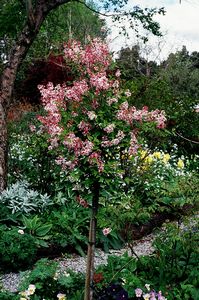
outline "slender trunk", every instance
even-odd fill
[[[1,77],[0,92],[0,194],[6,186],[7,170],[7,126],[6,122],[7,118],[7,112],[10,105],[15,80],[17,72],[30,47],[35,39],[43,22],[50,11],[54,9],[60,5],[70,2],[70,0],[38,0],[34,8],[30,7],[28,12],[27,21],[22,31],[19,35],[17,39],[15,44],[11,50],[9,57],[8,62],[3,73]]]
[[[93,186],[93,192],[92,209],[90,223],[89,235],[89,239],[87,255],[87,267],[86,272],[85,289],[84,300],[92,300],[93,298],[93,292],[92,288],[94,271],[94,261],[95,253],[96,235],[97,215],[98,210],[99,198],[99,193],[100,187],[99,182],[95,182]]]

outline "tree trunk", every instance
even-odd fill
[[[7,118],[7,112],[10,105],[15,80],[17,72],[30,47],[35,39],[38,33],[43,22],[50,11],[61,5],[72,1],[68,0],[38,0],[34,8],[30,7],[28,13],[27,20],[23,30],[18,37],[15,44],[11,50],[9,57],[8,62],[3,73],[1,77],[0,92],[0,191],[1,193],[6,186],[7,170],[7,126],[6,122]]]
[[[2,191],[6,188],[7,180],[7,130],[6,117],[6,113],[4,107],[0,101],[0,191]]]
[[[84,300],[92,300],[93,298],[93,292],[92,287],[93,283],[94,267],[95,247],[96,241],[96,231],[97,219],[97,215],[99,200],[99,194],[100,186],[99,182],[95,182],[93,186],[93,192],[92,209],[90,222],[89,237],[88,247],[87,256],[87,263],[86,276],[85,287]]]

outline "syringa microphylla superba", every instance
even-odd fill
[[[44,126],[49,136],[49,150],[54,151],[57,156],[56,163],[61,166],[64,170],[78,168],[84,169],[84,174],[98,173],[100,177],[104,171],[105,175],[115,172],[109,163],[114,160],[123,153],[128,153],[131,155],[136,155],[139,145],[139,134],[142,123],[151,122],[158,128],[164,128],[166,119],[163,111],[157,110],[149,112],[146,106],[139,110],[134,107],[129,105],[127,99],[130,95],[130,91],[123,91],[119,89],[120,79],[120,70],[111,71],[111,57],[109,53],[108,46],[99,39],[93,39],[85,47],[76,41],[70,41],[64,47],[64,53],[66,64],[70,66],[77,79],[70,86],[66,84],[54,86],[51,82],[46,86],[39,85],[45,112],[45,116],[39,116],[38,118]],[[136,128],[139,122],[139,130]]]

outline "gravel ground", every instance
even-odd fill
[[[66,269],[70,269],[74,271],[79,272],[85,273],[86,269],[86,257],[81,257],[77,255],[73,255],[73,257],[71,258],[60,258],[55,260],[59,262],[59,272],[62,272],[68,270]],[[16,292],[18,288],[19,284],[21,280],[21,275],[18,273],[9,273],[0,277],[0,282],[5,290],[9,290],[11,292]],[[148,255],[152,253],[153,251],[152,245],[151,245],[154,238],[154,234],[151,234],[146,237],[140,240],[135,242],[134,248],[134,252],[139,256],[144,255]],[[127,247],[120,250],[111,250],[110,253],[106,253],[99,249],[96,249],[95,262],[95,266],[101,265],[107,263],[107,259],[109,255],[117,255],[119,256],[123,254],[124,254],[127,250],[130,256],[131,254],[131,250]]]
[[[70,258],[62,258],[56,259],[59,264],[58,272],[62,272],[70,269],[74,271],[79,272],[85,273],[86,269],[86,257],[81,257],[77,255],[74,255]],[[139,240],[134,241],[133,248],[134,253],[138,256],[153,254],[154,248],[152,247],[152,243],[155,238],[155,234],[153,233],[146,236]],[[12,292],[16,292],[22,276],[18,273],[9,273],[0,277],[0,283],[3,287],[3,289],[8,290]],[[120,256],[126,252],[130,255],[132,255],[130,248],[127,247],[120,250],[111,250],[110,253],[106,253],[99,249],[96,249],[95,260],[95,266],[101,265],[107,263],[107,259],[109,255],[116,255]],[[195,220],[199,218],[199,214],[196,213],[194,222],[192,218],[190,222],[191,226],[194,230],[197,226],[197,222]],[[180,227],[182,230],[186,230],[189,226],[182,223]]]

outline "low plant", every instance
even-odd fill
[[[30,266],[34,261],[36,257],[37,247],[34,238],[30,235],[22,231],[15,228],[12,229],[5,226],[0,226],[0,268],[7,271],[11,270],[15,270],[24,269]]]
[[[44,247],[48,247],[48,243],[46,241],[50,239],[51,237],[52,236],[48,235],[52,227],[52,224],[47,223],[43,223],[40,218],[36,215],[33,218],[22,216],[23,224],[25,228],[23,229],[27,230],[30,235],[34,237],[34,241],[36,245]]]
[[[85,251],[87,244],[87,240],[86,236],[88,231],[89,223],[89,213],[88,208],[79,207],[78,203],[73,203],[65,207],[63,206],[56,210],[52,211],[48,217],[48,221],[52,224],[52,228],[51,232],[52,238],[51,240],[52,244],[58,245],[64,248],[71,247],[77,251],[81,255],[85,255]]]
[[[13,214],[18,212],[22,213],[29,214],[36,211],[40,212],[50,205],[52,205],[52,202],[49,196],[46,194],[43,195],[36,191],[31,189],[29,183],[26,181],[19,181],[11,185],[5,190],[4,190],[0,196],[0,201],[7,207],[11,210]]]
[[[72,272],[68,270],[64,271],[59,270],[57,262],[46,259],[42,259],[36,263],[33,270],[29,273],[21,284],[20,289],[19,295],[23,297],[28,297],[24,299],[35,299],[40,300],[44,299],[47,300],[58,299],[74,299],[82,300],[84,281],[84,276],[81,274]],[[79,298],[75,298],[75,295],[79,295]]]

